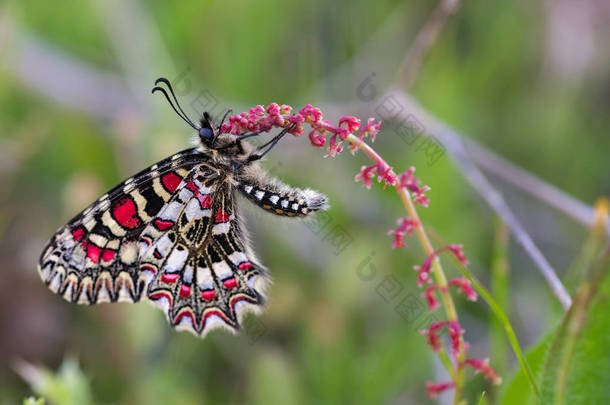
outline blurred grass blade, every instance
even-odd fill
[[[52,403],[56,405],[92,405],[93,402],[88,379],[81,370],[76,360],[72,358],[66,358],[56,373],[44,367],[33,365],[23,360],[17,361],[14,367],[16,371],[30,386],[33,391],[46,398]]]
[[[508,276],[509,267],[508,262],[508,247],[509,237],[508,228],[498,217],[494,223],[494,244],[492,256],[491,271],[491,292],[499,306],[505,313],[509,313]],[[508,368],[508,356],[507,347],[508,343],[503,329],[503,325],[497,317],[492,317],[491,322],[491,356],[494,360],[494,366],[496,371],[501,375],[506,375]]]
[[[536,397],[540,398],[540,393],[533,374],[522,351],[515,333],[508,318],[503,310],[492,297],[491,295],[483,286],[470,272],[464,265],[453,257],[452,258],[464,276],[469,280],[473,287],[478,293],[488,304],[496,317],[502,326],[505,332],[509,342],[526,376],[530,386]]]

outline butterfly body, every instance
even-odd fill
[[[265,288],[269,281],[268,272],[257,260],[248,244],[247,234],[236,205],[235,194],[240,193],[250,201],[272,214],[299,218],[327,207],[326,197],[314,191],[294,188],[267,177],[259,166],[261,152],[234,135],[221,134],[205,114],[199,133],[199,146],[172,155],[129,178],[106,193],[60,229],[48,242],[39,260],[38,269],[41,278],[50,289],[72,303],[85,304],[148,301],[162,309],[172,327],[203,336],[210,330],[219,327],[235,330],[239,328],[243,314],[248,311],[258,311],[263,304]]]

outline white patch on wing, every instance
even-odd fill
[[[273,195],[268,199],[274,204],[276,204],[279,199],[279,196],[277,195]]]
[[[289,204],[288,200],[282,200],[281,203],[281,205],[283,208],[287,208]]]
[[[182,276],[183,281],[188,284],[191,284],[193,280],[193,268],[191,265],[187,265]]]
[[[173,249],[166,262],[164,271],[172,273],[179,272],[183,268],[185,263],[188,256],[188,250],[184,249],[180,250],[177,245],[176,248]]]
[[[188,202],[184,213],[189,221],[202,218],[203,216],[210,216],[210,210],[206,210],[201,209],[201,206],[197,198],[193,198]],[[207,211],[207,215],[206,215],[206,211]]]
[[[180,191],[178,197],[183,201],[188,201],[193,195],[192,191],[185,187],[183,187]]]
[[[169,252],[173,245],[172,241],[171,241],[167,235],[163,235],[157,242],[155,245],[154,245],[159,252],[162,256],[166,256]]]
[[[293,203],[291,207],[293,211],[294,210],[298,210],[298,203]]]
[[[228,233],[230,229],[230,222],[225,222],[223,223],[219,223],[214,225],[213,228],[213,234],[215,235]]]
[[[197,284],[201,290],[208,290],[214,288],[214,283],[211,274],[210,269],[206,267],[197,267],[197,271],[196,275],[197,279]]]
[[[233,274],[232,270],[226,262],[222,261],[222,262],[213,263],[213,269],[219,279],[224,279],[232,276]]]
[[[231,261],[232,262],[237,265],[248,260],[246,256],[243,252],[238,251],[234,251],[231,255],[228,256]]]
[[[176,221],[184,205],[176,201],[170,201],[166,206],[159,214],[159,218],[166,220]]]
[[[256,190],[254,194],[257,199],[261,200],[263,197],[265,193],[266,192],[264,192],[260,190]]]

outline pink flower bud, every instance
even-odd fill
[[[457,278],[450,281],[449,285],[457,286],[460,290],[465,295],[468,300],[475,301],[477,298],[477,293],[476,293],[468,279],[464,278]]]
[[[465,363],[474,369],[477,373],[481,371],[490,382],[495,385],[499,385],[502,381],[501,377],[489,366],[489,359],[483,359],[485,360],[477,359],[466,359]]]
[[[371,189],[370,188],[372,184],[371,180],[372,178],[375,174],[377,170],[377,166],[378,165],[375,164],[368,166],[362,166],[361,170],[355,177],[355,181],[363,181],[364,184],[367,189]]]
[[[382,122],[380,120],[376,123],[374,123],[374,118],[369,118],[367,124],[361,129],[360,134],[360,138],[361,140],[363,136],[370,135],[371,137],[371,141],[374,142],[377,134],[380,128]]]
[[[419,226],[419,222],[408,217],[397,219],[398,227],[394,230],[390,230],[387,235],[394,235],[394,241],[392,247],[394,249],[397,247],[407,246],[404,244],[403,237],[404,235],[409,236],[414,232],[416,227]],[[367,167],[364,165],[363,169]],[[358,181],[358,175],[357,178]]]
[[[310,141],[313,146],[318,147],[322,147],[326,144],[326,139],[323,135],[317,134],[316,130],[312,130],[309,134]]]
[[[426,385],[427,391],[430,398],[434,398],[439,394],[445,391],[454,387],[454,383],[450,381],[446,382],[438,382],[440,383],[427,382]]]
[[[455,244],[453,245],[448,245],[446,248],[452,252],[460,262],[462,265],[467,266],[469,262],[466,258],[462,250],[463,249],[463,245],[459,244]]]
[[[360,127],[361,125],[361,121],[357,118],[353,116],[343,116],[339,121],[339,127],[342,127],[344,123],[345,125],[346,123],[346,129],[349,133],[353,133],[357,131]]]
[[[439,304],[438,300],[437,300],[434,292],[438,287],[439,286],[435,284],[431,284],[433,285],[428,286],[425,291],[422,295],[426,300],[428,304],[428,310],[431,311],[437,308],[438,308]]]

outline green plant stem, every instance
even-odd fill
[[[504,222],[497,218],[494,222],[494,243],[491,267],[491,294],[495,299],[501,309],[508,314],[509,299],[508,298],[508,274],[509,270],[508,257],[508,248],[509,236],[508,229]],[[492,317],[491,322],[491,352],[494,359],[495,367],[496,371],[501,375],[505,374],[508,368],[507,343],[502,324],[496,317]]]
[[[535,382],[534,376],[519,345],[516,335],[508,318],[500,306],[495,301],[488,292],[469,271],[466,267],[457,260],[455,261],[463,275],[467,278],[475,289],[483,298],[487,302],[495,316],[500,320],[511,346],[518,360],[521,367],[524,372],[533,391],[537,398],[540,400],[540,392]]]
[[[395,188],[410,218],[416,221],[415,233],[425,253],[428,257],[434,253],[434,249],[420,219],[409,192],[398,184],[396,184]],[[433,273],[438,284],[441,297],[446,314],[449,321],[459,322],[455,305],[449,292],[447,279],[438,258],[433,258],[432,263]],[[461,403],[461,398],[465,377],[463,364],[466,357],[466,352],[463,338],[460,335],[460,341],[455,370],[450,361],[446,362],[441,359],[447,370],[452,377],[455,385],[454,404],[456,405]],[[391,168],[380,155],[379,155],[367,144],[352,134],[348,134],[347,141],[351,144],[359,148],[376,163],[386,169]]]

